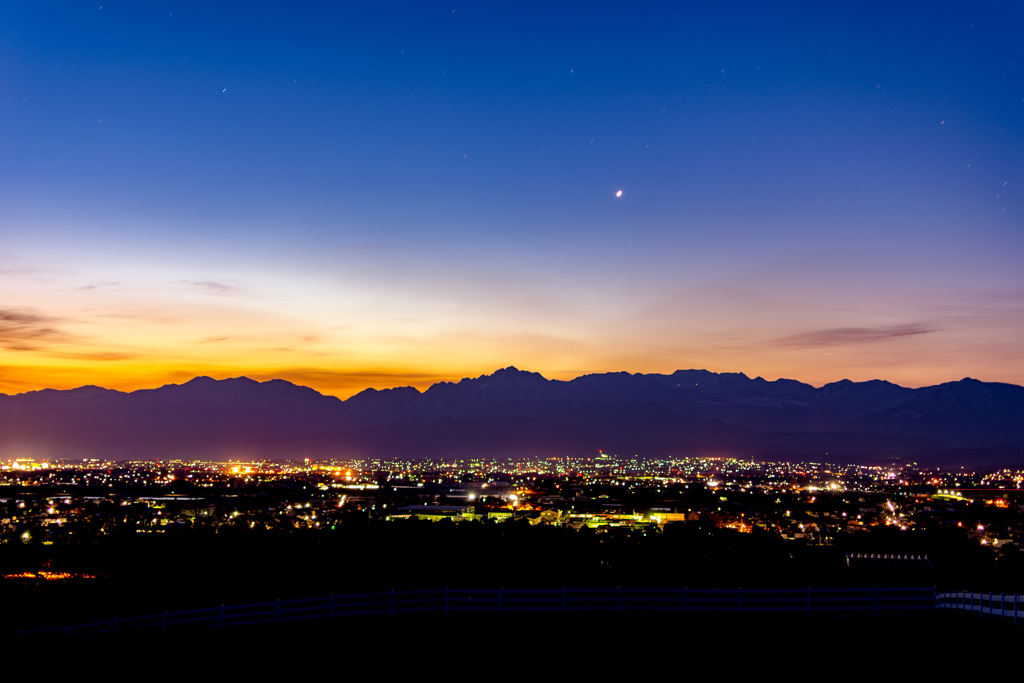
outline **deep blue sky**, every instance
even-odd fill
[[[0,327],[1,362],[25,387],[83,381],[130,384],[197,372],[284,375],[344,394],[347,378],[381,375],[383,385],[492,369],[513,362],[557,376],[600,370],[665,371],[691,366],[817,381],[883,376],[917,385],[974,375],[1024,382],[1019,346],[1024,308],[1024,71],[1022,3],[409,3],[295,7],[282,3],[96,3],[7,2],[0,9],[0,216],[3,302],[15,321]],[[150,320],[115,332],[108,320]]]

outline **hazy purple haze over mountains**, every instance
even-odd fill
[[[0,453],[1,457],[202,458],[394,457],[587,456],[599,449],[628,455],[795,456],[846,459],[901,457],[927,462],[978,464],[1024,460],[1024,387],[969,379],[913,390],[880,380],[858,383],[845,380],[818,388],[792,380],[767,381],[738,374],[684,369],[668,375],[616,373],[587,375],[570,381],[547,380],[539,374],[508,368],[473,379],[439,383],[422,392],[410,387],[364,391],[344,401],[282,380],[259,382],[245,378],[222,380],[200,377],[183,384],[126,393],[89,386],[67,391],[47,390],[0,396]]]

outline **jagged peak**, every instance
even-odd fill
[[[305,388],[309,388],[303,385],[299,385],[287,380],[279,378],[274,379],[266,380],[260,383],[264,385],[275,386],[286,385]]]
[[[103,394],[103,395],[120,394],[126,393],[121,391],[90,384],[66,390],[48,388],[23,392],[15,394],[2,394],[11,397],[22,396],[64,396],[68,397],[75,396]]]
[[[187,386],[210,385],[219,381],[209,376],[197,376],[179,385],[170,384],[164,386]]]
[[[402,386],[400,387],[387,388],[379,390],[379,393],[386,394],[421,394],[422,392],[417,388],[413,386]]]
[[[258,385],[261,384],[266,384],[276,380],[270,380],[266,382],[261,382],[245,376],[238,376],[240,377],[228,378],[220,381],[223,383],[246,384]],[[295,385],[283,379],[279,379],[275,381],[286,383],[295,386]]]
[[[847,387],[855,385],[862,386],[869,386],[873,387],[878,386],[888,386],[900,388],[905,388],[886,380],[875,379],[859,381],[855,381],[845,378],[840,380],[839,380],[822,385],[822,389],[833,387]]]
[[[464,377],[456,382],[450,381],[439,381],[432,385],[431,388],[437,386],[453,386],[467,384],[496,379],[529,378],[538,378],[545,381],[550,381],[537,372],[527,371],[521,370],[511,365],[504,368],[500,368],[489,374],[483,374],[477,377]]]
[[[403,386],[397,387],[381,389],[372,388],[372,387],[365,389],[353,395],[346,400],[356,399],[360,397],[373,397],[378,395],[382,397],[392,396],[419,395],[423,392],[412,386]]]
[[[511,365],[507,367],[499,369],[493,372],[490,376],[495,378],[502,377],[527,377],[534,378],[534,377],[546,380],[540,373],[536,372],[521,370]]]

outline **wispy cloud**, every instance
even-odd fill
[[[857,327],[825,329],[783,337],[775,341],[776,345],[803,348],[811,348],[833,346],[875,343],[936,332],[938,328],[926,324],[916,323],[903,325],[882,327]]]
[[[89,350],[90,345],[85,338],[66,332],[59,326],[67,320],[22,309],[0,309],[0,348],[11,351],[44,352],[52,358],[93,361],[117,361],[138,358],[139,354],[126,351],[100,350]]]
[[[52,345],[74,343],[78,341],[77,337],[58,328],[59,319],[19,309],[0,309],[0,348],[12,351],[37,351]]]
[[[217,295],[224,295],[236,293],[238,289],[236,286],[221,282],[209,280],[185,280],[180,282],[197,289],[204,290]]]
[[[99,352],[63,353],[49,354],[53,357],[65,359],[96,361],[115,361],[135,359],[139,358],[140,354],[128,352],[104,351]]]
[[[322,341],[320,335],[310,334],[297,334],[292,337],[294,341],[288,346],[261,347],[262,350],[281,352],[295,352],[300,351],[309,354],[308,346],[314,344],[318,344]]]
[[[96,282],[93,282],[78,288],[80,290],[90,290],[99,288],[104,287],[112,287],[122,284],[118,281],[100,281]]]
[[[54,272],[46,269],[36,268],[0,268],[0,274],[9,275],[31,275]]]

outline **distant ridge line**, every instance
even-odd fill
[[[751,457],[786,454],[839,458],[954,459],[965,462],[1024,461],[1024,387],[969,379],[912,389],[882,380],[859,382],[843,380],[818,387],[788,379],[769,381],[740,374],[681,369],[670,374],[598,373],[557,381],[510,366],[489,375],[435,383],[422,392],[414,388],[366,389],[344,400],[280,379],[259,381],[244,377],[217,380],[203,375],[184,383],[126,392],[88,386],[67,390],[45,390],[0,396],[0,457],[78,458],[185,457],[425,457],[587,455],[602,447],[612,451],[672,455],[715,454]]]

